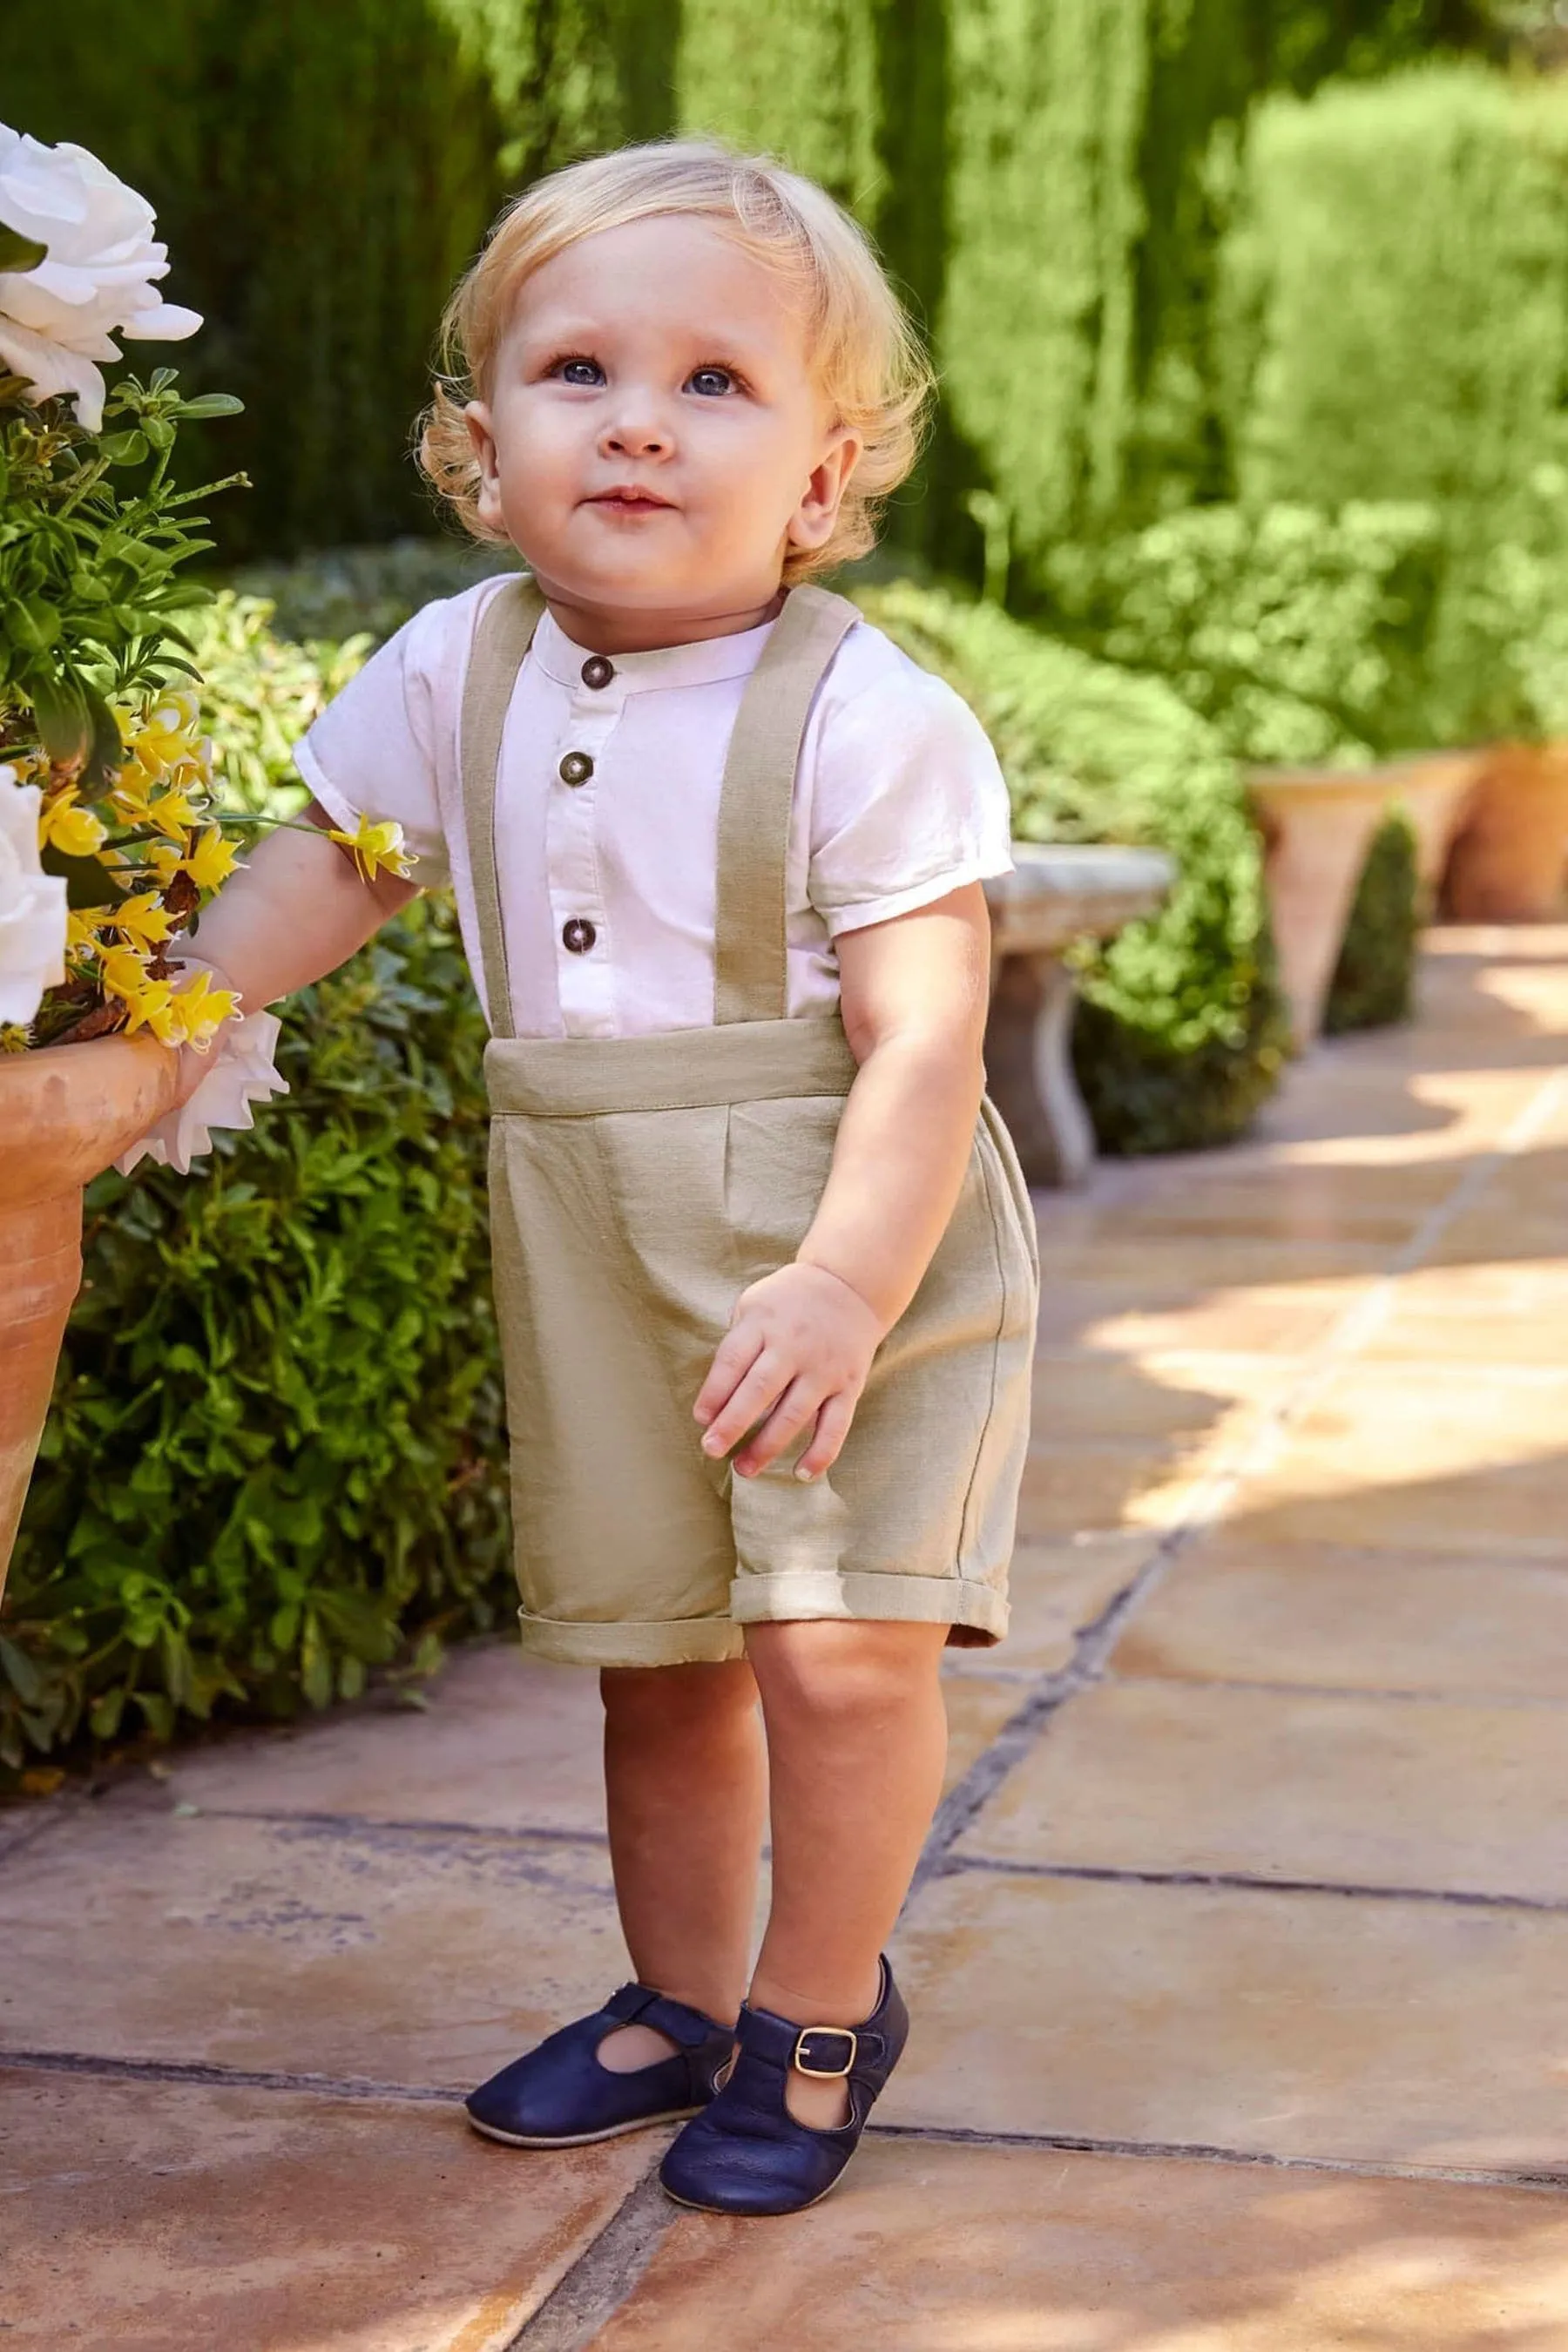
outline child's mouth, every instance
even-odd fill
[[[627,515],[643,515],[669,510],[670,501],[647,492],[631,489],[606,491],[589,501],[611,512]]]

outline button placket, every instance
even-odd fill
[[[613,954],[598,869],[597,839],[597,769],[626,704],[626,688],[613,671],[603,688],[591,688],[586,680],[571,688],[546,821],[547,876],[555,926],[557,994],[566,1034],[605,1034],[613,1032],[615,1002]]]

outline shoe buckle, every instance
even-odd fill
[[[851,2073],[858,2054],[858,2034],[853,2030],[829,2026],[812,2026],[802,2029],[798,2034],[793,2056],[794,2069],[807,2076],[817,2079],[843,2079]],[[824,2038],[845,2048],[847,2052],[842,2063],[817,2063],[826,2053],[818,2053],[814,2046]]]

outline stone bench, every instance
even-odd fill
[[[1096,1157],[1092,1129],[1074,1076],[1069,1045],[1077,981],[1063,959],[1068,947],[1084,939],[1105,940],[1159,908],[1175,879],[1175,863],[1161,851],[1112,845],[1013,844],[1016,870],[985,885],[993,931],[993,992],[984,1047],[989,1091],[1013,1138],[1027,1181],[1038,1186],[1078,1186],[1087,1181]]]

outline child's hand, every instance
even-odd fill
[[[847,1283],[820,1265],[795,1262],[765,1276],[743,1291],[693,1411],[705,1430],[703,1452],[720,1458],[752,1431],[755,1432],[732,1465],[740,1475],[753,1476],[773,1461],[814,1422],[816,1431],[795,1472],[803,1480],[817,1475],[834,1463],[845,1440],[884,1328],[874,1309]]]

